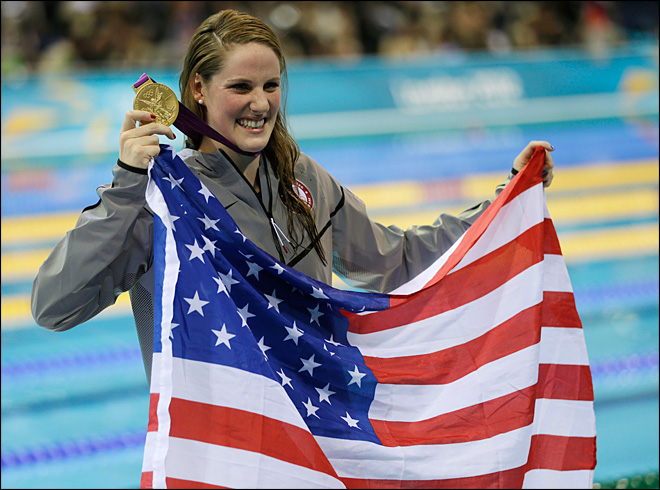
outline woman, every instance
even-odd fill
[[[197,29],[188,49],[180,79],[182,102],[242,151],[238,152],[207,137],[197,141],[188,140],[188,148],[178,154],[229,212],[245,236],[282,262],[325,283],[331,283],[333,271],[351,285],[370,291],[388,292],[409,281],[446,251],[491,203],[487,200],[455,217],[443,214],[431,225],[401,229],[395,226],[386,227],[368,219],[364,203],[342,186],[312,159],[302,153],[288,132],[281,104],[281,87],[287,71],[279,40],[271,29],[257,18],[228,9],[210,17]],[[145,200],[148,162],[160,151],[158,134],[174,139],[171,128],[152,122],[155,116],[143,111],[127,111],[121,130],[119,160],[113,170],[113,183],[98,188],[99,203],[84,210],[75,227],[55,248],[40,269],[32,288],[32,313],[38,324],[55,331],[66,330],[87,320],[115,302],[117,295],[129,290],[147,376],[150,380],[153,341],[154,277],[152,267],[152,239],[153,215]],[[522,170],[539,144],[546,149],[544,186],[550,185],[553,177],[552,147],[547,142],[533,141],[515,158],[512,173]],[[495,190],[498,194],[512,176]]]

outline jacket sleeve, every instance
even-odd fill
[[[36,322],[43,327],[57,331],[67,330],[93,317],[115,302],[118,295],[130,289],[150,265],[152,253],[152,215],[146,204],[145,193],[148,177],[145,173],[129,170],[119,162],[113,169],[113,181],[111,185],[104,185],[96,189],[100,199],[97,204],[83,211],[76,224],[56,246],[42,265],[33,283],[31,302],[32,313]]]
[[[428,267],[453,245],[487,208],[493,200],[486,200],[464,211],[458,215],[440,214],[432,225],[412,226],[405,230],[395,225],[385,226],[369,219],[365,204],[349,191],[345,190],[345,204],[333,219],[333,271],[349,285],[363,290],[387,293],[408,282]],[[513,176],[511,173],[506,180],[496,187],[495,196],[500,193]]]

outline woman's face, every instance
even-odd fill
[[[258,43],[233,46],[228,52],[224,69],[212,77],[209,84],[202,83],[198,74],[195,80],[195,99],[203,98],[203,104],[207,109],[207,123],[222,135],[244,151],[257,152],[265,148],[273,131],[281,100],[281,85],[279,61],[273,49]]]

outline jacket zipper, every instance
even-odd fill
[[[271,226],[271,231],[280,260],[282,263],[286,263],[282,249],[286,250],[278,232],[279,231],[288,243],[291,243],[279,227],[275,222],[271,211],[267,210],[260,197],[253,186],[239,169],[230,157],[221,149],[219,150],[232,165],[236,171],[242,178],[254,194],[261,207],[265,214],[269,219]],[[269,178],[268,177],[268,169],[266,168],[265,170],[268,182],[267,182],[270,200],[269,201],[271,209],[272,207],[272,191]],[[260,156],[260,166],[262,163],[266,165],[265,159]]]

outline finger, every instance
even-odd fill
[[[546,170],[554,168],[554,163],[551,154],[549,150],[546,150],[545,155],[544,169]]]
[[[121,132],[128,131],[126,130],[134,129],[137,122],[150,123],[155,120],[155,116],[152,117],[151,113],[147,111],[130,110],[126,112],[122,125]]]
[[[543,184],[544,188],[550,186],[553,180],[554,176],[552,173],[548,173],[543,179]]]
[[[154,147],[159,147],[159,139],[157,135],[146,135],[141,137],[133,138],[130,143],[134,148],[139,148],[140,146],[147,147],[151,146]]]
[[[549,142],[545,141],[531,141],[528,145],[526,149],[527,150],[531,150],[528,155],[531,155],[539,145],[545,149],[545,150],[550,151],[554,151],[554,148]]]
[[[166,136],[171,139],[175,139],[175,136],[171,128],[167,126],[153,122],[148,123],[128,130],[126,130],[130,132],[129,136],[135,138],[147,135],[152,135],[161,134]]]

